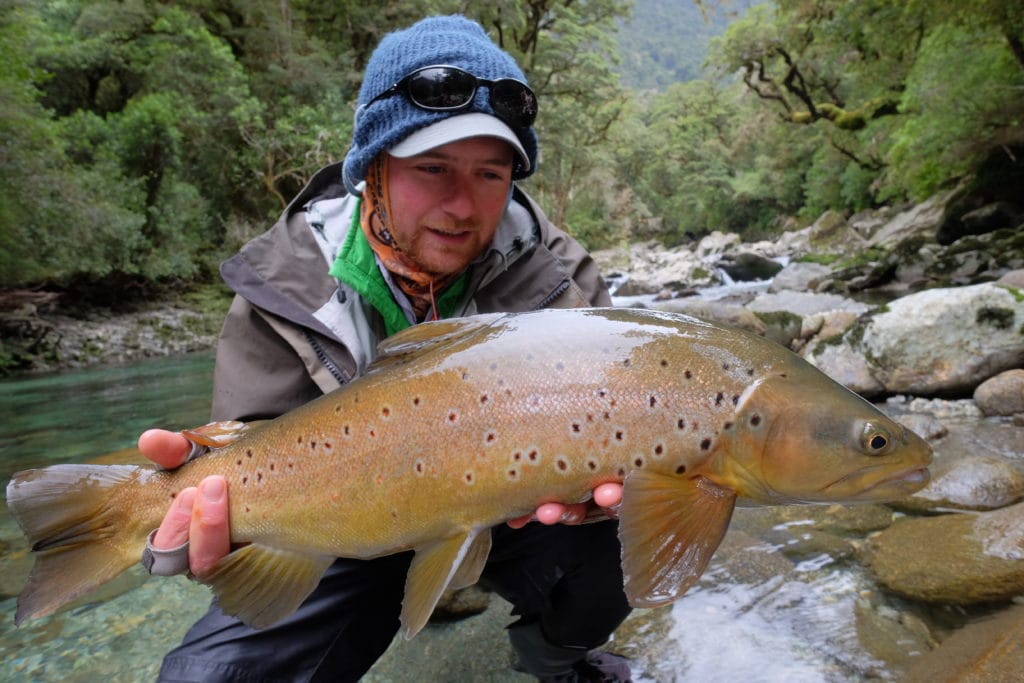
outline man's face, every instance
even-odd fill
[[[392,158],[388,164],[391,213],[391,233],[397,247],[423,271],[440,275],[461,272],[488,247],[506,208],[513,166],[513,151],[507,143],[496,138],[478,137],[450,143],[410,158]]]

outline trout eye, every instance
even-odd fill
[[[884,455],[890,452],[893,440],[888,432],[879,426],[868,423],[864,428],[861,441],[864,451],[869,455],[875,456],[880,455]]]

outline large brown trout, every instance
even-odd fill
[[[626,593],[631,605],[649,607],[675,600],[699,577],[725,533],[737,496],[768,504],[879,501],[905,496],[927,484],[931,449],[924,441],[792,353],[761,337],[683,316],[627,309],[585,309],[477,316],[418,325],[382,342],[379,359],[362,378],[275,420],[243,430],[207,455],[171,472],[133,466],[65,465],[17,473],[7,487],[7,504],[30,540],[36,562],[18,603],[17,621],[50,613],[137,563],[146,539],[177,492],[216,472],[228,478],[232,541],[241,545],[205,576],[224,611],[261,628],[296,610],[335,557],[371,558],[413,549],[401,617],[408,638],[424,625],[445,587],[473,584],[487,559],[491,526],[531,512],[542,502],[583,502],[601,482],[625,482],[619,520]]]

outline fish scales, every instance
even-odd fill
[[[232,541],[253,544],[232,554],[209,579],[222,604],[257,626],[280,618],[310,591],[331,557],[367,558],[415,549],[402,616],[407,636],[419,629],[446,585],[474,580],[485,560],[490,526],[531,512],[542,502],[583,502],[601,482],[625,481],[620,527],[627,595],[634,605],[660,604],[679,596],[699,575],[724,532],[737,495],[763,502],[834,502],[896,498],[926,484],[930,450],[925,443],[791,353],[762,338],[684,316],[620,309],[585,309],[471,317],[416,326],[382,343],[380,360],[359,380],[281,417],[237,433],[210,454],[170,473],[131,469],[126,483],[113,486],[115,507],[133,511],[106,523],[126,527],[124,543],[137,558],[140,537],[157,525],[168,501],[182,489],[215,472],[228,479]],[[56,523],[38,510],[55,494],[30,484],[48,479],[44,471],[17,474],[8,488],[9,504],[46,563]],[[63,598],[48,582],[51,572],[40,569],[21,597],[19,616],[51,612]],[[249,573],[296,598],[266,608],[239,596]],[[98,487],[105,475],[92,468],[86,478]]]
[[[735,354],[725,354],[726,360],[682,352],[673,335],[635,337],[636,344],[609,345],[601,336],[553,339],[526,325],[507,332],[506,343],[521,351],[510,357],[495,345],[469,346],[438,358],[426,355],[404,366],[401,376],[371,375],[346,395],[312,406],[293,420],[304,425],[293,438],[292,430],[269,432],[275,439],[253,448],[247,438],[221,455],[230,464],[208,463],[207,470],[228,475],[239,541],[265,540],[280,544],[285,533],[304,546],[347,556],[368,557],[413,547],[422,539],[455,526],[491,524],[532,511],[541,502],[583,500],[596,484],[623,479],[628,470],[643,466],[673,472],[681,466],[691,469],[713,450],[700,444],[714,438],[733,408],[732,399],[753,381]],[[234,455],[243,449],[268,454],[294,453],[285,468],[302,461],[310,480],[338,482],[335,486],[309,488],[307,503],[332,512],[315,525],[304,524],[299,536],[291,518],[267,513],[280,503],[275,485],[288,480],[271,472],[272,463]],[[693,373],[690,385],[676,383],[677,367]],[[445,509],[436,511],[439,490],[444,491]],[[544,343],[564,341],[553,353]],[[722,365],[738,368],[728,378]],[[234,473],[231,460],[242,463],[242,470]]]

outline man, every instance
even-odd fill
[[[213,419],[254,420],[275,417],[361,375],[374,357],[376,342],[414,323],[475,313],[611,304],[594,262],[575,241],[552,225],[514,182],[531,175],[537,162],[536,101],[519,67],[476,23],[454,16],[431,18],[385,37],[370,59],[358,100],[352,145],[344,161],[319,171],[274,226],[222,266],[223,277],[236,293],[217,348]],[[628,680],[629,670],[621,658],[595,651],[627,615],[614,520],[573,527],[554,523],[583,521],[588,506],[548,504],[536,510],[541,526],[520,518],[494,531],[493,547],[481,581],[512,602],[520,619],[509,630],[523,669],[543,680]],[[356,681],[386,649],[396,632],[409,552],[369,561],[338,559],[296,614],[264,630],[252,630],[213,606],[163,662],[161,681]],[[212,477],[178,496],[147,550],[147,565],[166,574],[168,561],[201,577],[229,550],[226,485],[221,477]],[[140,436],[140,449],[160,465],[172,467],[183,462],[190,445],[181,435],[155,430]],[[608,507],[618,501],[621,489],[612,483],[595,491],[595,501]]]

